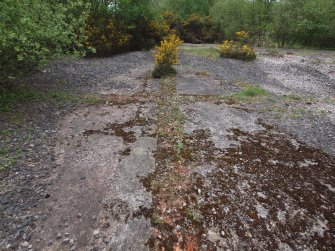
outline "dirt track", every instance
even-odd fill
[[[159,80],[151,79],[150,74],[153,67],[151,56],[146,52],[136,52],[105,59],[82,59],[53,63],[42,72],[30,76],[27,82],[40,89],[64,90],[73,93],[96,93],[105,103],[97,105],[65,103],[61,105],[50,102],[25,104],[15,112],[21,116],[19,120],[11,114],[1,115],[0,130],[10,129],[11,135],[1,134],[2,142],[23,147],[24,151],[16,166],[1,173],[1,200],[0,248],[17,250],[163,250],[226,250],[331,250],[335,245],[335,52],[283,51],[284,57],[276,58],[264,55],[264,51],[259,49],[259,58],[253,62],[245,62],[229,59],[210,59],[182,54],[177,76]],[[240,92],[247,85],[260,86],[268,92],[267,96],[236,98],[232,95]],[[21,140],[28,133],[30,140]]]

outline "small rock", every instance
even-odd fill
[[[95,214],[92,218],[92,220],[97,220],[95,219],[97,218]]]
[[[65,238],[64,240],[63,238],[62,244],[68,244],[70,240],[69,238]]]
[[[57,233],[56,237],[57,239],[61,239],[62,237],[61,233]]]
[[[95,236],[99,235],[99,230],[95,230],[93,233],[94,237]]]
[[[70,239],[69,244],[72,246],[75,244],[74,239]]]
[[[225,236],[225,232],[223,231],[221,231],[221,236]]]
[[[53,245],[53,241],[50,240],[48,243],[48,246],[52,246]]]
[[[24,242],[23,242],[22,246],[24,247],[28,247],[29,245],[30,244],[26,241]]]
[[[73,251],[77,248],[74,246],[72,246],[70,250],[71,251]]]
[[[6,247],[6,249],[10,249],[11,248],[11,244],[7,244]]]
[[[78,218],[81,218],[82,216],[81,212],[80,214],[79,212],[77,215]]]
[[[67,231],[64,235],[66,237],[68,237],[70,235]]]
[[[32,244],[31,244],[27,247],[30,249],[32,249]]]

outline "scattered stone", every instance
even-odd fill
[[[74,239],[70,239],[69,243],[72,247],[75,243]]]
[[[221,236],[225,236],[225,232],[223,231],[221,231]]]
[[[68,244],[70,240],[69,238],[65,238],[64,240],[63,238],[62,244]]]
[[[64,235],[66,237],[68,237],[70,235],[67,231]]]
[[[6,249],[10,249],[11,248],[11,244],[7,244],[6,247]]]
[[[81,212],[80,214],[79,212],[77,215],[78,218],[81,218],[82,216]]]
[[[61,233],[57,233],[56,237],[57,239],[61,239],[62,237]]]
[[[250,238],[252,238],[252,234],[250,232],[246,232],[246,234],[245,235]]]
[[[26,241],[24,242],[23,242],[22,246],[24,247],[28,247],[29,245],[30,244]]]
[[[95,230],[93,233],[93,234],[97,239],[97,237],[99,234],[99,230]]]

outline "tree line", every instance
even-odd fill
[[[212,18],[219,31],[219,39],[232,39],[236,31],[244,30],[248,32],[254,44],[259,45],[277,44],[279,47],[296,45],[322,47],[334,47],[335,31],[335,2],[332,0],[155,0],[155,6],[164,10],[170,10],[182,19],[186,19],[194,13],[204,16],[208,16]]]
[[[236,31],[248,31],[250,38],[250,42],[259,46],[289,46],[296,45],[320,47],[334,47],[335,35],[335,5],[334,0],[162,0],[55,0],[51,1],[39,0],[1,0],[0,8],[0,82],[5,82],[15,78],[53,59],[74,55],[105,56],[127,51],[150,49],[168,34],[175,33],[185,42],[198,43],[206,42],[211,43],[233,38]]]

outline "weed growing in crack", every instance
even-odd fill
[[[162,225],[164,223],[162,219],[158,216],[157,215],[153,215],[152,218],[152,223],[155,225]]]

